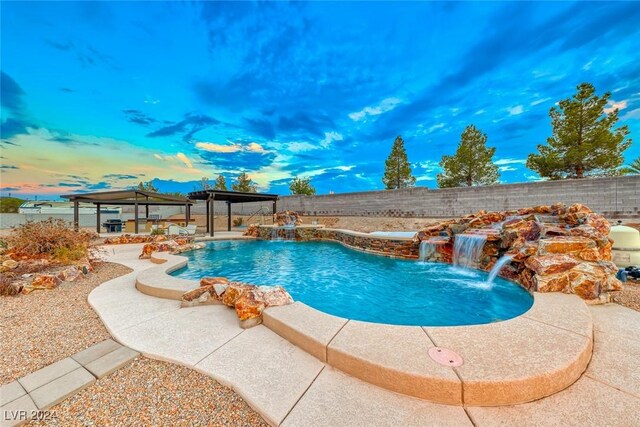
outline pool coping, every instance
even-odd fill
[[[561,391],[579,379],[590,361],[593,348],[593,323],[587,305],[577,296],[559,293],[536,293],[532,294],[535,301],[528,311],[512,319],[483,325],[431,327],[388,325],[350,320],[325,313],[300,302],[285,306],[267,308],[263,313],[264,326],[323,362],[359,379],[395,392],[439,403],[469,406],[502,406],[533,401]],[[140,272],[136,278],[136,288],[142,293],[161,298],[179,300],[183,293],[199,286],[198,282],[175,277],[168,274],[187,265],[187,257],[161,252],[151,254],[151,261],[159,265]],[[466,363],[459,367],[440,366],[428,356],[428,350],[434,347],[448,348],[460,355]]]

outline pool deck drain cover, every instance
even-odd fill
[[[462,357],[450,349],[438,347],[433,347],[428,350],[428,353],[431,358],[438,363],[446,366],[455,367],[461,366],[463,363]]]

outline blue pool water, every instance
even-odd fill
[[[189,259],[188,266],[171,274],[179,277],[197,280],[204,276],[222,276],[233,280],[262,285],[283,285],[295,299],[327,313],[346,318],[370,322],[404,325],[435,326],[480,324],[509,319],[524,313],[534,302],[530,294],[516,284],[499,278],[493,283],[486,283],[488,273],[460,268],[445,264],[395,259],[359,252],[331,242],[249,241],[217,241],[208,243],[205,249],[184,253]]]

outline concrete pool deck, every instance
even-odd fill
[[[393,342],[396,333],[372,333],[370,325],[337,318],[327,320],[324,313],[297,316],[295,311],[307,311],[302,303],[265,311],[265,325],[246,330],[240,328],[233,310],[215,305],[181,308],[179,301],[146,295],[135,288],[136,278],[147,277],[159,266],[149,261],[136,259],[143,245],[139,245],[107,246],[107,259],[133,268],[134,272],[103,284],[90,293],[89,301],[116,340],[150,357],[182,364],[209,375],[232,388],[273,425],[314,425],[320,420],[329,425],[423,425],[427,424],[474,425],[514,424],[523,425],[631,425],[640,423],[640,416],[635,409],[640,405],[640,340],[636,332],[640,326],[640,313],[615,305],[586,307],[580,300],[577,319],[564,309],[567,295],[550,294],[546,310],[532,311],[510,321],[471,327],[478,328],[473,334],[450,334],[442,331],[455,328],[409,328],[412,338]],[[357,362],[394,367],[394,356],[408,355],[411,362],[433,345],[452,348],[464,357],[466,364],[441,376],[444,384],[474,384],[474,378],[517,378],[517,367],[523,365],[554,372],[554,364],[566,365],[557,354],[579,342],[587,346],[589,356],[593,342],[593,353],[590,363],[574,372],[573,385],[546,398],[529,403],[496,407],[479,407],[485,394],[494,399],[501,394],[480,381],[463,397],[460,390],[460,405],[445,405],[393,392],[348,375],[330,366],[333,354],[344,359],[339,368],[343,369]],[[274,332],[287,335],[274,324],[291,324],[291,318],[307,319],[307,331],[299,336],[299,347]],[[498,328],[510,322],[520,322],[518,335],[505,333],[499,341],[492,341],[482,328]],[[536,348],[550,341],[560,352],[547,354],[547,361],[540,360]],[[522,359],[512,360],[510,351],[505,351],[505,342],[524,349]],[[337,327],[345,334],[324,347],[316,344],[332,337],[329,331]],[[477,347],[481,350],[473,357],[461,346]],[[537,332],[530,339],[522,333],[524,326]],[[556,379],[552,376],[538,379],[546,387]],[[357,347],[365,338],[380,345]],[[553,325],[544,326],[550,313],[554,313]],[[419,362],[413,372],[424,370],[424,362]],[[538,334],[538,330],[553,330],[552,335]],[[457,396],[450,389],[445,389],[444,396]],[[306,346],[302,341],[308,337],[315,338]],[[391,381],[399,369],[390,369]],[[571,357],[579,360],[581,352]]]

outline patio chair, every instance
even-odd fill
[[[185,227],[179,226],[174,224],[170,224],[168,228],[168,234],[171,235],[193,235],[195,234],[197,229],[197,225],[195,224],[190,224]]]

